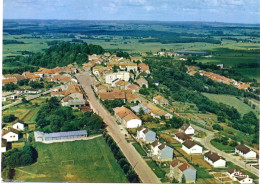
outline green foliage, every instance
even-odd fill
[[[83,114],[79,115],[74,115],[73,110],[69,107],[63,107],[59,105],[59,102],[57,98],[50,98],[50,100],[46,100],[46,102],[42,104],[36,118],[37,125],[45,132],[50,132],[71,131],[79,130],[83,129],[94,132],[98,132],[99,130],[104,128],[104,124],[103,121],[98,115],[91,112],[87,112]]]
[[[140,107],[138,114],[140,115],[144,115],[145,113],[142,107]]]
[[[34,89],[39,89],[44,88],[44,83],[42,82],[35,81],[31,81],[30,83],[29,81],[29,86]]]
[[[139,91],[140,94],[145,95],[149,95],[149,90],[146,88],[141,88]]]
[[[120,106],[124,105],[124,101],[121,99],[118,99],[114,100],[105,100],[100,102],[106,107],[106,108],[109,112],[113,114],[114,110],[113,112],[113,108],[118,107],[122,107]]]
[[[29,79],[23,79],[25,80],[20,80],[16,83],[20,86],[28,85],[30,81]]]
[[[139,143],[134,143],[132,144],[141,156],[146,156],[147,154],[146,153],[140,145]]]
[[[166,121],[166,127],[169,128],[173,128],[177,129],[181,127],[184,123],[184,119],[180,118],[179,117],[174,115],[172,118]]]
[[[5,84],[2,88],[3,91],[11,91],[15,90],[18,86],[16,84],[12,83],[7,83],[9,84]]]
[[[223,131],[223,127],[221,125],[217,124],[213,124],[212,127],[213,129],[221,131],[222,129]]]
[[[10,115],[6,115],[2,117],[3,122],[7,123],[14,122],[12,121],[16,120],[17,116],[16,118],[13,114],[8,114]]]
[[[22,97],[22,103],[25,104],[29,102],[28,99],[27,101],[25,97]]]
[[[27,57],[20,57],[20,62],[31,65],[45,67],[50,68],[54,68],[58,66],[67,66],[67,65],[75,62],[80,65],[88,61],[88,54],[99,54],[103,53],[104,50],[101,46],[84,43],[83,44],[79,43],[60,42],[56,45],[54,45],[49,48],[42,53],[39,53],[33,54]]]
[[[165,176],[165,171],[164,171],[158,166],[157,165],[155,162],[151,161],[146,161],[148,165],[154,172],[159,178],[164,178]]]
[[[130,59],[130,56],[128,52],[118,51],[116,53],[117,58],[118,57],[123,57],[127,59]]]

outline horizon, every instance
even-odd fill
[[[223,0],[187,0],[183,2],[180,0],[150,0],[152,1],[144,0],[126,0],[122,1],[118,0],[105,0],[105,4],[103,0],[68,0],[64,1],[58,0],[3,0],[3,19],[29,19],[44,20],[107,20],[111,21],[122,20],[147,21],[163,21],[198,22],[219,22],[226,23],[249,24],[260,24],[260,1],[250,0],[231,0],[227,1]]]

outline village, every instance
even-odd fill
[[[3,93],[2,101],[9,102],[7,108],[22,102],[24,98],[29,101],[34,98],[29,97],[37,94],[36,98],[46,95],[52,97],[56,97],[60,100],[60,104],[83,112],[90,111],[95,111],[85,92],[77,78],[77,74],[84,72],[90,72],[95,82],[92,86],[93,91],[100,102],[116,120],[116,123],[121,127],[118,131],[125,135],[126,140],[130,142],[153,170],[158,177],[164,182],[173,181],[191,183],[255,183],[254,178],[251,177],[245,169],[234,165],[230,160],[222,156],[217,152],[208,149],[207,145],[203,145],[198,138],[202,138],[208,135],[201,136],[201,131],[187,119],[183,119],[181,126],[177,128],[161,128],[166,126],[166,121],[173,121],[177,118],[183,118],[169,109],[169,105],[171,104],[163,94],[159,94],[148,100],[142,92],[150,86],[148,78],[151,78],[149,65],[145,64],[143,56],[126,58],[117,56],[108,52],[101,55],[92,54],[88,56],[88,61],[80,68],[75,64],[71,64],[66,67],[58,67],[51,69],[41,68],[35,73],[25,72],[21,75],[17,74],[12,74],[4,75],[2,82],[3,86],[8,85],[11,83],[18,85],[19,81],[28,80],[34,82],[45,82],[52,83],[51,87],[47,89],[18,88]],[[26,124],[20,119],[19,119],[4,125],[2,132],[2,140],[1,153],[5,152],[10,149],[17,142],[23,142],[25,133],[29,131],[34,131],[34,138],[36,142],[50,143],[57,142],[81,140],[88,140],[88,132],[85,130],[62,132],[46,133],[37,131],[37,127],[31,127]],[[186,66],[188,75],[194,75],[197,71],[201,75],[226,84],[232,84],[238,88],[246,90],[250,85],[245,84],[208,72],[190,66]],[[231,157],[245,162],[250,161],[256,162],[258,158],[258,153],[245,145],[241,144],[235,147],[235,152],[229,154]],[[120,102],[122,106],[113,106],[105,105],[109,102]],[[159,86],[159,82],[151,79],[152,85]],[[157,53],[161,55],[165,53]]]

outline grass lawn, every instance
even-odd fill
[[[141,147],[139,143],[134,143],[132,144],[139,153],[141,156],[146,156],[147,155],[143,148]]]
[[[26,182],[94,182],[108,183],[117,182],[128,182],[123,171],[118,164],[115,159],[110,149],[102,137],[86,141],[78,141],[59,143],[46,144],[40,143],[35,143],[36,148],[38,152],[38,159],[36,163],[29,166],[21,167],[15,169],[15,180],[22,180]],[[73,160],[74,164],[70,161]]]
[[[224,145],[221,143],[217,142],[213,139],[212,141],[211,139],[211,144],[218,149],[228,153],[234,152],[235,150],[235,148],[228,145]]]
[[[213,178],[213,176],[208,173],[204,168],[199,168],[201,167],[194,166],[194,167],[197,171],[197,178]]]
[[[225,164],[227,164],[227,168],[235,168],[240,170],[254,179],[258,179],[259,177],[251,173],[246,170],[245,170],[238,166],[229,161]]]
[[[159,178],[164,178],[165,176],[165,172],[158,166],[157,166],[155,162],[151,161],[146,161],[149,166],[153,171]]]
[[[235,97],[236,96],[226,95],[212,94],[206,93],[202,93],[202,94],[210,99],[210,100],[225,104],[232,106],[237,109],[240,114],[243,115],[251,111],[257,113],[256,110],[253,109],[249,106],[244,103],[240,100]]]

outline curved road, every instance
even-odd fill
[[[245,161],[239,160],[231,154],[226,153],[214,147],[210,142],[214,137],[214,132],[209,131],[203,128],[197,126],[193,124],[192,123],[192,127],[197,130],[203,131],[207,133],[207,136],[203,138],[200,139],[203,146],[204,146],[209,150],[215,152],[219,155],[226,159],[226,161],[230,161],[244,169],[256,175],[257,177],[259,174],[259,170],[254,167],[250,166],[251,165],[246,165]]]
[[[116,121],[106,109],[101,105],[99,101],[95,96],[93,91],[92,90],[91,85],[93,84],[93,80],[89,73],[90,72],[83,72],[81,73],[76,75],[77,78],[79,82],[82,86],[86,93],[89,99],[88,99],[92,107],[94,112],[95,112],[102,117],[104,122],[108,125],[107,128],[108,132],[113,138],[134,169],[143,183],[161,183],[159,179],[154,173],[151,169],[132,145],[131,143],[127,143],[125,139],[125,135],[120,131],[120,128]]]

